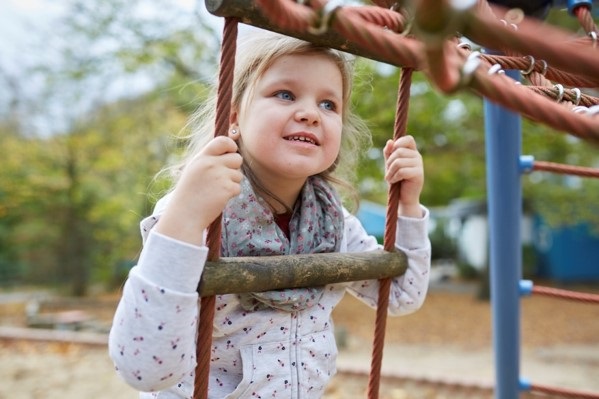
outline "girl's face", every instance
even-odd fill
[[[302,184],[308,176],[317,174],[329,168],[338,156],[341,141],[343,98],[343,86],[341,73],[334,61],[322,54],[299,54],[283,56],[276,60],[259,79],[254,89],[252,97],[243,99],[240,113],[233,112],[233,123],[238,124],[241,135],[244,160],[250,167],[257,178],[265,184],[296,181]]]

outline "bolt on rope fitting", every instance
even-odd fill
[[[531,55],[527,55],[526,57],[529,61],[529,66],[525,71],[521,71],[522,76],[527,76],[531,74],[533,72],[536,65],[536,61],[534,57]],[[542,63],[542,67],[540,72],[539,73],[544,77],[547,71],[548,67],[548,63],[544,60],[540,60],[538,61]]]
[[[509,23],[509,25],[514,31],[518,31],[518,26],[514,23]],[[508,26],[508,22],[504,19],[500,19],[500,22],[506,27]]]
[[[460,42],[457,46],[457,48],[462,49],[464,49],[470,51],[472,50],[472,47],[470,43],[466,42]]]
[[[321,11],[322,13],[318,22],[317,20],[318,26],[311,26],[307,29],[310,34],[317,35],[321,35],[325,33],[328,29],[331,21],[334,14],[337,9],[342,7],[342,0],[329,0],[324,6]]]
[[[556,97],[556,102],[558,103],[562,101],[563,99],[564,93],[564,89],[563,85],[559,84],[555,84],[554,87],[555,88],[557,92]]]
[[[572,88],[571,91],[575,93],[575,98],[574,105],[577,106],[579,105],[581,98],[582,94],[580,89],[578,88]]]
[[[533,72],[535,65],[535,59],[532,55],[528,55],[525,57],[529,60],[530,64],[527,70],[525,71],[521,71],[521,74],[525,76],[526,76]]]
[[[476,6],[477,2],[477,0],[450,0],[450,4],[453,9],[457,11],[465,11]]]
[[[547,62],[544,60],[540,60],[540,61],[543,65],[541,72],[540,72],[542,76],[545,76],[546,72],[547,72],[548,66]]]
[[[598,39],[597,34],[595,31],[592,31],[588,33],[588,35],[591,39],[592,40],[592,44],[593,48],[595,48],[597,47],[597,43]]]
[[[468,56],[462,67],[460,75],[460,81],[458,85],[459,87],[463,87],[467,86],[470,82],[474,73],[478,68],[481,64],[481,54],[479,51],[475,51],[468,55]]]
[[[501,74],[505,74],[505,72],[500,64],[495,64],[491,66],[488,71],[488,75]]]

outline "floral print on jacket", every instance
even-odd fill
[[[378,281],[359,281],[327,285],[317,304],[304,310],[289,312],[273,309],[265,309],[253,312],[244,310],[235,294],[216,296],[210,365],[209,398],[220,399],[245,398],[252,399],[259,398],[314,399],[322,397],[327,384],[336,371],[335,363],[337,355],[331,312],[347,291],[372,307],[377,307]],[[192,398],[195,367],[195,341],[198,320],[199,300],[196,290],[207,255],[207,248],[190,245],[170,238],[150,230],[159,218],[160,202],[154,215],[141,222],[144,246],[138,263],[131,271],[114,318],[109,340],[109,351],[118,373],[130,385],[140,391],[140,398]],[[420,219],[398,218],[396,246],[408,256],[408,268],[405,274],[392,280],[388,309],[390,315],[404,315],[416,310],[423,304],[428,288],[431,250],[426,228],[428,211],[423,207],[424,218]],[[345,224],[340,252],[363,252],[381,248],[374,237],[368,235],[357,218],[344,210]]]

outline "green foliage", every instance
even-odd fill
[[[145,0],[115,0],[99,1],[66,0],[66,16],[57,27],[52,47],[60,59],[57,65],[39,65],[37,72],[47,86],[35,107],[37,111],[57,102],[65,109],[81,109],[80,102],[88,101],[95,105],[83,112],[75,112],[67,126],[48,136],[36,136],[20,130],[14,119],[0,120],[0,147],[4,151],[0,173],[0,282],[18,281],[69,284],[72,292],[83,294],[91,281],[120,285],[140,250],[139,220],[151,212],[156,200],[168,186],[168,180],[153,178],[177,153],[174,139],[181,131],[189,115],[206,95],[206,82],[213,81],[219,36],[210,25],[193,13],[182,13],[167,0],[153,1],[154,13],[142,12]],[[426,181],[421,201],[429,207],[446,205],[456,198],[482,199],[486,194],[483,100],[468,91],[449,96],[438,92],[420,72],[413,74],[412,91],[409,106],[408,133],[415,137],[424,159]],[[360,59],[358,63],[358,81],[352,98],[356,111],[367,120],[373,134],[373,147],[364,154],[357,172],[363,198],[382,203],[386,202],[387,187],[384,182],[382,148],[393,135],[399,69]],[[599,213],[590,199],[599,196],[599,183],[595,180],[566,177],[537,172],[522,178],[526,201],[552,225],[564,225],[586,221],[599,231]],[[588,166],[599,166],[597,148],[538,124],[524,121],[523,152],[542,160]],[[130,80],[121,81],[121,96],[107,96],[119,75],[130,79],[144,76],[153,83],[146,91],[128,91]],[[436,257],[453,256],[455,249],[441,227],[432,234]],[[549,16],[562,21],[564,17],[558,14]]]
[[[162,168],[173,153],[169,137],[174,137],[185,123],[186,116],[166,98],[149,100],[143,97],[134,101],[122,101],[99,109],[88,121],[69,133],[45,138],[2,137],[2,144],[9,155],[0,172],[0,192],[3,198],[0,221],[0,235],[6,238],[0,250],[5,262],[21,263],[21,276],[29,281],[63,281],[71,279],[75,293],[83,294],[89,279],[109,281],[118,263],[136,258],[140,244],[138,225],[140,219],[151,211],[154,201],[147,194],[154,181],[154,174]]]
[[[485,192],[484,141],[484,133],[482,109],[482,100],[469,93],[459,93],[453,96],[446,96],[435,90],[421,73],[414,73],[413,77],[407,129],[408,133],[414,136],[424,160],[426,182],[421,201],[429,206],[440,206],[445,205],[455,198],[483,198]],[[388,139],[392,139],[397,97],[397,90],[400,71],[396,69],[381,69],[380,65],[370,61],[361,60],[358,76],[370,75],[368,82],[364,77],[356,88],[353,97],[356,111],[368,122],[373,134],[373,148],[363,160],[358,172],[363,196],[367,199],[382,203],[386,202],[387,188],[383,180],[384,161],[381,150]]]
[[[429,234],[429,238],[431,242],[432,254],[431,258],[434,260],[445,259],[457,259],[457,245],[454,239],[447,233],[448,227],[447,225],[448,221],[443,218],[436,219],[436,224],[433,230]]]
[[[599,180],[590,178],[584,178],[538,171],[524,176],[522,180],[523,184],[524,196],[529,200],[534,211],[541,215],[548,224],[554,227],[574,226],[583,223],[588,224],[595,233],[599,234],[599,210],[593,199],[599,197]],[[566,133],[558,132],[540,125],[524,120],[523,127],[523,153],[534,156],[535,160],[554,162],[576,166],[599,167],[599,147],[576,138]]]
[[[198,19],[194,12],[184,12],[169,1],[111,0],[100,2],[66,0],[66,12],[55,28],[56,36],[44,37],[44,45],[52,48],[58,62],[46,65],[41,64],[31,72],[40,75],[46,86],[34,110],[50,113],[45,107],[58,104],[71,118],[64,129],[51,128],[52,135],[38,136],[24,133],[13,120],[0,121],[0,145],[5,153],[0,171],[0,274],[32,283],[66,284],[73,294],[84,295],[91,281],[122,284],[123,266],[135,261],[140,248],[139,221],[151,212],[156,198],[167,187],[164,179],[155,180],[155,174],[176,156],[175,138],[185,126],[189,114],[206,95],[206,82],[211,80],[216,64],[214,50],[217,36],[210,25]],[[149,90],[127,90],[142,75],[153,82]],[[119,96],[110,93],[116,85],[121,85]]]

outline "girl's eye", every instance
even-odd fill
[[[320,105],[321,107],[327,110],[332,111],[336,111],[337,107],[335,103],[335,102],[329,100],[325,100],[320,103]]]
[[[284,90],[283,90],[276,93],[275,92],[275,96],[283,100],[287,100],[290,101],[294,100],[294,97],[292,93],[288,91]]]

